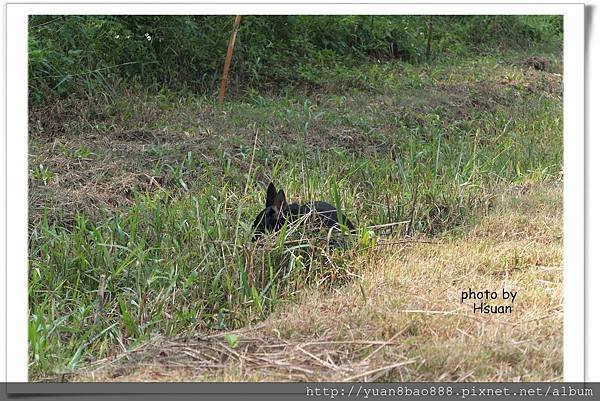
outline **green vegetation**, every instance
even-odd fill
[[[428,17],[244,17],[232,80],[236,89],[230,102],[217,106],[213,96],[232,19],[224,17],[32,17],[30,19],[30,234],[29,307],[30,377],[37,379],[76,368],[82,362],[112,355],[158,333],[174,335],[238,328],[265,318],[276,306],[307,286],[339,288],[357,274],[359,260],[375,244],[375,234],[392,238],[457,232],[493,204],[494,188],[508,183],[555,178],[562,173],[562,95],[559,17],[433,17],[432,60],[426,61]],[[293,202],[320,199],[338,203],[359,228],[357,236],[303,237],[300,227],[288,227],[263,242],[251,243],[251,223],[263,205],[266,185],[272,179]],[[547,71],[530,70],[524,61],[532,54],[543,54],[549,64]],[[99,276],[106,275],[105,304],[97,319]],[[404,222],[382,230],[372,226]]]
[[[335,74],[340,66],[355,66],[365,62],[397,60],[412,62],[422,62],[429,58],[441,60],[459,56],[495,53],[508,49],[528,50],[543,47],[554,49],[562,40],[562,16],[345,16],[245,16],[240,28],[232,72],[235,78],[233,88],[243,91],[249,88],[271,89],[275,87],[303,84],[322,85],[321,72],[326,69]],[[154,90],[169,88],[173,90],[189,89],[203,93],[216,91],[234,17],[218,16],[31,16],[29,32],[29,60],[30,96],[32,103],[39,104],[56,96],[97,98],[97,92],[109,92],[137,81]]]

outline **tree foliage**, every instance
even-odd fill
[[[429,21],[432,27],[432,53],[434,58],[456,57],[470,53],[484,53],[510,48],[521,49],[538,45],[560,46],[562,38],[562,16],[554,16],[309,16],[244,16],[239,33],[232,73],[237,84],[246,87],[307,81],[312,72],[339,64],[354,64],[371,60],[382,61],[397,59],[413,63],[425,62]],[[216,89],[233,20],[231,16],[74,16],[31,16],[29,22],[29,75],[30,100],[35,104],[48,98],[76,94],[92,93],[100,88],[110,90],[120,83],[139,82],[147,86],[166,87],[179,90],[212,91]]]

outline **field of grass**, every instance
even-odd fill
[[[211,97],[165,91],[154,93],[135,87],[83,101],[49,103],[30,111],[29,169],[30,236],[29,305],[30,378],[37,381],[75,370],[90,362],[132,349],[158,334],[165,336],[217,335],[264,321],[275,311],[288,310],[306,318],[286,319],[285,337],[297,332],[347,340],[355,308],[361,309],[358,323],[366,339],[402,341],[412,352],[403,353],[407,363],[383,379],[447,380],[556,379],[561,373],[560,309],[561,249],[552,236],[561,235],[560,222],[549,226],[551,270],[548,277],[550,298],[541,306],[536,303],[546,288],[536,287],[507,326],[452,314],[400,313],[403,309],[453,311],[457,308],[454,291],[462,285],[495,287],[507,280],[520,288],[535,286],[538,266],[526,256],[537,249],[525,240],[507,247],[505,260],[497,257],[512,226],[489,235],[469,228],[502,205],[498,195],[517,184],[553,182],[562,175],[562,68],[559,56],[547,54],[551,66],[543,72],[527,67],[524,54],[508,53],[503,57],[495,56],[450,60],[430,65],[415,65],[399,62],[366,64],[322,73],[320,83],[266,93],[250,90],[220,107]],[[251,223],[264,204],[264,194],[269,180],[285,190],[289,201],[327,200],[338,205],[358,227],[357,235],[306,239],[289,227],[263,241],[251,242]],[[366,310],[380,298],[378,286],[387,291],[408,289],[413,298],[399,298]],[[325,320],[312,326],[307,319],[322,308],[325,316],[343,318],[330,327]],[[424,244],[405,249],[399,242],[440,240],[448,241],[441,249]],[[551,329],[534,324],[546,312],[555,320]],[[106,282],[103,308],[99,307],[98,287],[102,276]],[[485,256],[485,263],[471,262],[470,251]],[[448,334],[455,326],[466,333],[459,339]],[[518,357],[516,350],[536,354],[534,359]],[[451,270],[435,257],[453,261]],[[395,352],[385,349],[376,359]],[[238,338],[227,337],[232,347]],[[547,222],[533,228],[545,230]]]
[[[84,381],[374,381],[562,381],[562,182],[528,182],[498,191],[497,206],[460,237],[439,237],[436,241],[385,245],[368,251],[358,259],[357,279],[333,291],[309,288],[299,293],[296,300],[280,307],[263,323],[239,331],[177,338],[157,336],[133,349],[126,356],[97,361],[90,367],[77,373],[71,380]],[[461,302],[461,291],[511,291],[517,293],[514,302],[503,300],[488,301],[492,305],[513,305],[514,311],[509,314],[489,314],[473,313],[473,301]]]

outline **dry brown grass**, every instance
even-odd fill
[[[432,381],[557,381],[562,379],[562,200],[561,183],[523,185],[498,192],[493,210],[461,238],[443,238],[437,243],[397,244],[374,248],[370,254],[354,261],[361,276],[344,287],[327,293],[308,289],[292,304],[284,305],[260,325],[229,334],[238,339],[234,348],[227,342],[226,333],[190,338],[157,338],[115,358],[99,361],[70,379],[82,381]],[[461,303],[461,290],[517,290],[513,314],[474,314],[471,302]],[[509,301],[495,300],[492,304],[507,304]]]

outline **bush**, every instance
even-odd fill
[[[235,85],[246,87],[258,87],[275,84],[303,83],[307,76],[301,72],[330,68],[338,64],[347,65],[372,60],[398,59],[413,63],[425,61],[428,55],[428,42],[431,25],[431,55],[447,57],[492,51],[504,48],[526,48],[540,44],[559,46],[562,38],[562,16],[308,16],[247,16],[242,19],[232,70]],[[30,99],[34,106],[50,98],[71,95],[92,95],[99,89],[110,90],[123,81],[138,81],[147,86],[166,87],[177,90],[186,89],[202,92],[213,91],[217,88],[233,18],[229,16],[31,16],[29,23],[29,77]]]

